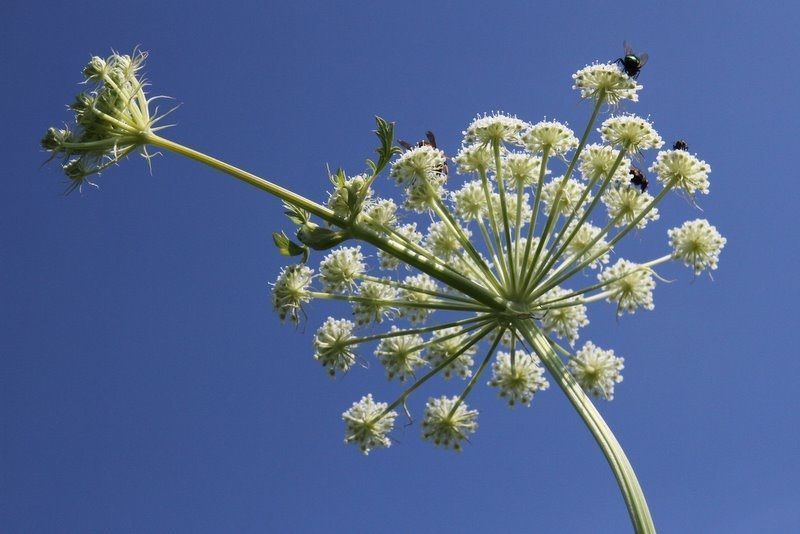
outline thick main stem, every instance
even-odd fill
[[[655,533],[655,528],[641,487],[631,465],[619,443],[602,417],[575,379],[569,372],[558,355],[554,352],[547,339],[535,326],[531,320],[515,320],[515,327],[532,347],[559,386],[566,395],[591,432],[606,458],[613,472],[623,496],[634,528],[637,533]]]
[[[347,221],[335,215],[330,209],[269,181],[212,157],[154,134],[143,134],[143,141],[154,146],[178,153],[222,171],[319,217],[329,223],[347,230],[352,237],[369,243],[427,274],[472,297],[495,310],[505,310],[506,302],[481,286],[461,276],[457,276],[421,257],[390,242],[379,234],[359,224],[350,225]]]

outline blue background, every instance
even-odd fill
[[[368,390],[385,400],[400,392],[375,365],[331,382],[311,356],[311,335],[329,313],[346,315],[346,307],[312,304],[305,327],[282,326],[270,308],[268,286],[284,263],[271,244],[270,232],[289,227],[274,199],[174,154],[156,158],[152,176],[138,156],[102,176],[100,187],[64,198],[56,166],[44,167],[37,141],[48,126],[70,120],[63,106],[79,91],[80,70],[90,55],[140,46],[152,53],[146,70],[155,92],[175,96],[182,104],[169,135],[322,201],[326,189],[325,162],[358,173],[373,150],[373,114],[397,121],[399,137],[414,140],[432,128],[448,153],[457,149],[461,130],[477,112],[501,109],[532,121],[551,116],[582,129],[590,110],[571,89],[571,74],[590,61],[617,58],[624,38],[650,54],[640,103],[624,108],[651,117],[668,142],[682,136],[713,167],[711,195],[701,198],[702,214],[677,197],[662,205],[662,220],[631,241],[630,256],[642,260],[664,253],[666,229],[688,218],[708,217],[729,240],[713,280],[672,264],[659,272],[676,282],[656,288],[656,310],[615,321],[611,305],[594,304],[583,336],[626,357],[625,380],[602,411],[631,457],[661,532],[784,532],[800,528],[798,477],[797,223],[798,7],[790,2],[662,3],[426,3],[394,2],[194,3],[9,2],[0,7],[4,188],[0,203],[0,528],[7,532],[484,532],[488,531],[619,532],[628,530],[628,517],[610,471],[589,434],[556,387],[537,397],[531,409],[508,410],[489,388],[477,387],[469,403],[481,410],[479,432],[461,454],[438,450],[419,439],[419,424],[396,431],[397,445],[364,458],[342,442],[341,412]],[[462,384],[436,382],[411,400],[417,416],[427,395],[453,394]]]

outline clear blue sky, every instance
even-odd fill
[[[419,425],[398,432],[396,447],[364,457],[342,443],[341,412],[365,392],[392,393],[377,366],[331,382],[311,356],[311,335],[332,308],[311,305],[305,329],[282,325],[270,309],[268,285],[284,262],[271,245],[270,232],[287,226],[275,199],[172,154],[155,160],[152,177],[138,157],[104,175],[101,189],[65,197],[56,168],[43,168],[37,141],[48,126],[68,119],[64,107],[79,89],[80,70],[89,56],[140,45],[152,54],[146,70],[156,90],[182,101],[171,136],[321,200],[325,196],[325,162],[357,173],[373,149],[373,114],[397,121],[400,137],[413,140],[431,128],[449,153],[458,146],[460,131],[477,112],[502,109],[534,122],[546,114],[581,128],[590,110],[571,89],[570,75],[589,61],[616,58],[624,38],[650,54],[639,104],[627,108],[650,117],[668,141],[681,136],[713,167],[711,191],[699,215],[678,199],[663,206],[664,221],[640,240],[645,250],[663,251],[662,231],[683,219],[706,216],[729,238],[714,281],[671,266],[663,274],[677,281],[657,287],[655,311],[614,320],[611,306],[594,306],[585,336],[626,356],[626,373],[614,402],[600,406],[635,465],[661,532],[784,532],[800,529],[797,311],[798,286],[797,167],[798,7],[792,3],[713,2],[605,3],[486,2],[302,2],[228,3],[14,2],[0,8],[5,193],[0,200],[0,527],[6,532],[624,532],[629,528],[625,507],[602,455],[560,391],[553,387],[526,409],[508,410],[488,388],[478,387],[471,402],[481,410],[479,433],[460,455],[436,449],[419,439]],[[439,382],[413,400],[417,414],[427,395],[443,392]]]

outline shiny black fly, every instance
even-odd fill
[[[647,53],[636,54],[628,42],[624,40],[623,44],[624,50],[624,56],[616,59],[615,62],[620,64],[625,73],[630,77],[636,79],[649,57]]]

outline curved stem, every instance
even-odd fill
[[[547,337],[538,330],[531,320],[519,321],[515,321],[515,327],[523,337],[533,348],[543,363],[585,423],[603,452],[614,474],[626,504],[635,532],[640,533],[655,533],[655,528],[641,487],[631,465],[619,443],[600,414],[550,345]]]

